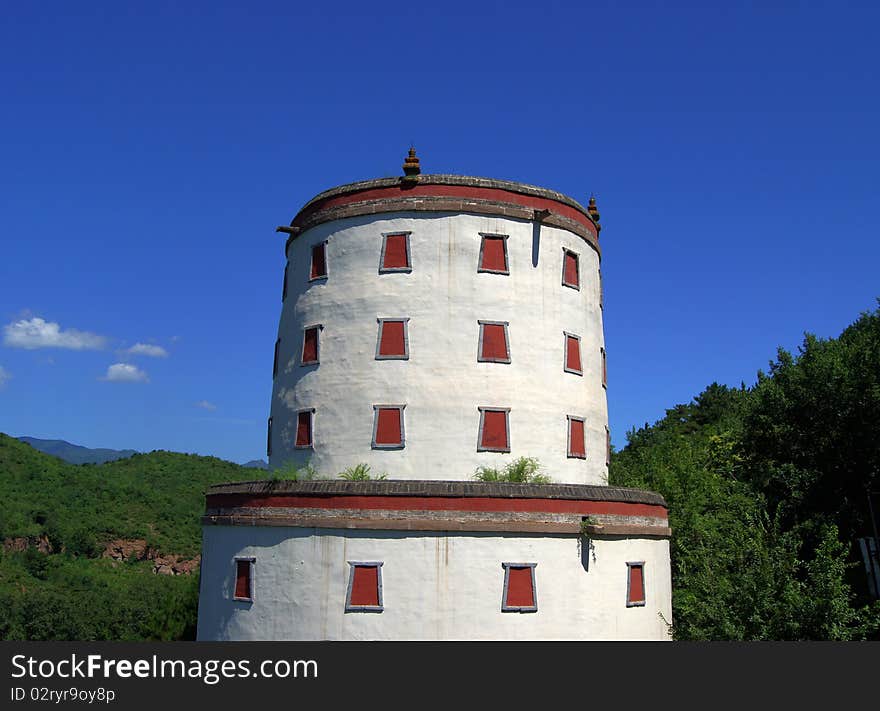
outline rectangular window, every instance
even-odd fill
[[[235,570],[236,572],[234,594],[234,600],[252,602],[253,600],[253,588],[254,558],[235,558]]]
[[[580,337],[569,333],[565,333],[565,356],[564,371],[572,374],[582,375],[582,369],[580,351]]]
[[[281,341],[279,337],[276,341],[274,352],[273,369],[273,378],[277,377],[278,368],[278,364],[280,344]]]
[[[272,417],[270,416],[267,423],[267,457],[271,457],[272,453]]]
[[[379,318],[378,323],[377,345],[375,358],[380,360],[387,359],[409,359],[408,342],[408,318],[392,319],[385,319]]]
[[[313,423],[315,408],[304,410],[297,411],[297,427],[295,445],[295,449],[308,449],[313,448]]]
[[[312,256],[310,274],[310,281],[327,277],[326,250],[326,242],[323,243],[316,245],[312,248]]]
[[[481,244],[479,260],[478,272],[484,272],[500,274],[509,274],[507,247],[507,235],[503,235],[485,234],[481,233]]]
[[[568,439],[567,456],[570,458],[577,458],[586,459],[585,440],[585,419],[569,415],[567,416],[568,422]]]
[[[628,573],[627,580],[627,607],[641,606],[645,606],[644,566],[644,561],[639,562],[627,562]]]
[[[478,320],[479,331],[478,362],[484,362],[511,363],[507,328],[508,330],[508,322],[498,322]]]
[[[611,458],[611,439],[610,430],[606,424],[605,428],[606,432],[606,466],[610,466]]]
[[[536,563],[502,563],[505,573],[503,590],[502,607],[502,612],[537,612],[535,577],[535,571]]]
[[[288,285],[288,277],[289,261],[285,266],[284,271],[283,278],[282,301],[286,300]]]
[[[383,242],[381,251],[379,273],[395,272],[412,272],[410,257],[409,238],[410,232],[403,233],[383,234]]]
[[[601,269],[597,271],[598,273],[599,303],[600,309],[604,309],[604,298],[603,287],[602,274]]]
[[[579,290],[579,258],[576,253],[563,248],[563,270],[562,285]]]
[[[349,578],[345,609],[346,612],[382,612],[384,608],[383,604],[382,583],[381,571],[383,562],[356,562],[348,561],[350,567]]]
[[[319,337],[319,332],[322,328],[321,324],[305,327],[303,334],[303,342],[301,358],[301,365],[305,366],[319,363],[320,348]]]
[[[374,422],[372,448],[377,449],[404,449],[405,443],[403,411],[406,405],[374,405]]]
[[[509,416],[510,408],[489,408],[479,407],[480,422],[477,451],[510,452],[509,423]]]
[[[606,352],[604,348],[600,348],[601,358],[601,363],[602,385],[603,387],[607,388],[607,371]]]

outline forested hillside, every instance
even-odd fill
[[[880,490],[880,309],[864,314],[836,339],[823,340],[807,334],[797,355],[780,350],[768,373],[760,373],[754,387],[733,389],[713,383],[689,403],[669,409],[662,421],[628,433],[628,445],[612,457],[610,483],[645,488],[662,493],[669,503],[672,538],[674,635],[678,639],[850,639],[877,638],[880,625],[880,604],[868,600],[865,569],[855,546],[855,539],[872,535],[867,492]]]
[[[255,471],[215,458],[158,451],[100,465],[72,465],[38,451],[13,438],[0,433],[0,541],[0,639],[177,639],[194,637],[198,592],[199,519],[204,507],[203,492],[211,483],[255,479]]]

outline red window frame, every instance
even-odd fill
[[[379,273],[412,272],[410,245],[410,232],[383,233],[382,250],[381,248]]]
[[[634,607],[645,606],[646,602],[646,597],[644,571],[645,561],[639,561],[637,562],[627,562],[627,607]]]
[[[569,249],[563,248],[563,262],[562,285],[576,290],[580,290],[579,277],[579,254]]]
[[[580,345],[581,337],[564,331],[565,343],[564,372],[570,373],[583,376],[582,358]],[[576,359],[576,363],[572,362]]]
[[[502,452],[511,452],[509,418],[510,408],[479,407],[480,417],[477,451]],[[503,422],[503,442],[499,442],[496,434],[498,425]]]
[[[377,318],[378,326],[377,342],[375,360],[409,360],[408,324],[409,318]],[[392,339],[397,340],[399,337],[399,343],[393,343]],[[394,324],[388,329],[388,324]]]
[[[297,410],[297,425],[294,446],[295,449],[314,449],[314,418],[315,408]]]
[[[606,424],[605,428],[606,434],[606,466],[610,466],[611,456],[611,440],[610,429]]]
[[[480,233],[481,241],[478,268],[478,273],[487,273],[509,275],[509,262],[507,242],[508,235]]]
[[[326,241],[313,246],[311,252],[310,281],[326,278],[328,274],[326,254]]]
[[[535,569],[538,563],[502,563],[504,570],[504,583],[502,599],[502,612],[536,612],[538,608],[535,575]]]
[[[405,405],[387,404],[389,405],[374,405],[374,417],[372,443],[372,449],[405,449],[405,441],[404,412]],[[399,433],[397,437],[392,435],[397,429]]]
[[[607,389],[607,361],[606,352],[603,346],[600,348],[601,360],[601,368],[602,386]]]
[[[272,431],[273,419],[270,415],[267,422],[267,457],[271,457],[272,453]]]
[[[303,339],[300,363],[301,366],[315,365],[320,363],[320,331],[324,328],[320,323],[314,325],[306,326],[303,330]]]
[[[347,561],[350,567],[345,609],[346,612],[380,612],[384,611],[382,581],[382,571],[383,561]]]
[[[255,558],[235,558],[235,574],[233,596],[234,600],[239,601],[252,602],[254,598],[254,570]]]
[[[508,333],[509,322],[478,320],[479,331],[478,354],[477,362],[511,363],[510,349]]]
[[[585,426],[585,418],[569,415],[567,417],[568,432],[567,441],[567,457],[571,458],[586,459],[586,450],[585,441],[586,437]]]

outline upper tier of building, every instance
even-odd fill
[[[281,318],[275,350],[268,442],[270,465],[314,466],[321,475],[333,477],[361,462],[393,479],[472,479],[477,467],[503,467],[519,457],[536,458],[554,482],[601,484],[607,483],[608,429],[597,210],[593,200],[587,208],[560,193],[514,182],[468,177],[412,174],[356,183],[323,192],[306,204],[283,232],[288,233]]]

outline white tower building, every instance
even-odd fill
[[[268,448],[271,467],[311,467],[327,478],[364,463],[384,481],[276,481],[214,486],[207,494],[198,635],[209,639],[664,639],[671,621],[671,593],[666,506],[658,494],[607,487],[609,450],[598,211],[551,190],[507,181],[449,175],[422,175],[412,149],[400,177],[359,182],[324,191],[304,206],[284,232],[288,233],[281,319],[276,344]],[[501,468],[518,457],[537,458],[554,484],[483,483],[473,480],[477,467]]]

